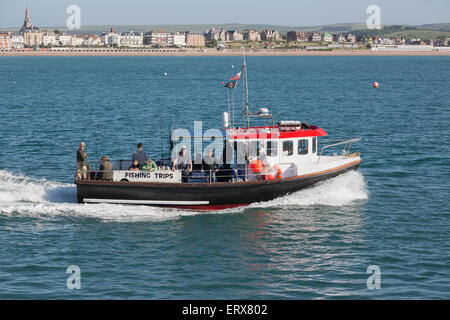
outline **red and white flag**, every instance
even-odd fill
[[[235,75],[235,76],[230,78],[230,80],[235,80],[236,81],[240,79],[241,72],[239,72],[239,73]]]

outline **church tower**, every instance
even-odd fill
[[[32,26],[30,20],[28,9],[28,5],[26,8],[25,18],[23,26],[25,28],[32,28]]]
[[[20,30],[20,34],[24,34],[26,32],[36,32],[40,29],[31,24],[30,16],[29,14],[28,5],[26,8],[24,23],[21,29]]]

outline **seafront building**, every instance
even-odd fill
[[[166,47],[167,45],[169,33],[161,30],[153,30],[144,35],[144,44],[150,45],[154,47]]]
[[[144,38],[143,33],[137,34],[134,33],[134,31],[124,33],[120,34],[119,42],[121,47],[142,47],[143,45],[143,40]]]
[[[308,40],[308,33],[303,31],[291,31],[287,32],[287,41],[298,42],[307,42]]]
[[[186,34],[186,45],[189,47],[204,47],[206,44],[204,35],[200,33],[195,33],[189,32],[187,33]]]
[[[281,36],[280,34],[277,30],[273,30],[267,29],[265,30],[264,30],[260,33],[260,37],[262,41],[279,41],[281,40]]]
[[[212,28],[208,30],[204,36],[207,41],[215,40],[216,41],[227,41],[227,32],[222,28],[219,30],[215,30],[213,26]]]
[[[12,34],[11,38],[12,40],[12,49],[15,50],[23,50],[24,48],[24,39],[23,35],[17,34]]]
[[[58,40],[60,44],[60,46],[70,46],[72,42],[72,35],[71,35],[64,33],[65,34],[61,34],[58,36]]]
[[[7,33],[0,33],[0,49],[5,51],[12,50],[12,48],[13,48],[11,35]]]
[[[186,32],[176,32],[174,33],[170,33],[168,38],[168,42],[169,46],[182,48],[180,47],[186,47],[187,44],[186,39]]]
[[[244,30],[243,33],[243,40],[248,41],[261,41],[261,39],[260,32],[256,30]]]
[[[326,32],[324,33],[322,38],[324,42],[329,43],[333,42],[333,37],[330,33]]]
[[[227,31],[226,36],[226,41],[243,41],[243,33],[241,31],[237,30],[233,30],[231,31]]]
[[[59,45],[59,41],[57,38],[56,34],[52,32],[47,32],[43,34],[42,39],[42,45],[46,47],[54,46],[58,46]]]

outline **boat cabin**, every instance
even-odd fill
[[[318,137],[326,136],[327,134],[324,130],[316,126],[311,126],[306,123],[298,121],[280,121],[277,126],[270,126],[232,129],[227,130],[227,137],[228,141],[233,143],[236,156],[239,157],[239,150],[243,150],[248,158],[266,158],[271,160],[266,161],[270,166],[277,165],[281,169],[283,178],[287,177],[296,176],[302,173],[302,168],[308,167],[308,164],[317,162],[318,141]],[[251,159],[247,159],[245,166],[245,180],[254,180],[258,178],[257,175],[252,174],[251,165]],[[236,163],[243,163],[237,159]]]

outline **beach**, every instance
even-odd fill
[[[31,51],[33,50],[19,51],[8,51],[0,52],[0,56],[235,56],[242,55],[242,51],[238,50],[234,50],[198,49],[185,50],[169,49],[150,49],[146,50],[132,49],[124,49],[120,50],[114,49],[102,49],[77,49],[64,51],[62,50],[55,51],[45,50]],[[248,56],[450,56],[450,51],[381,51],[359,50],[317,50],[313,51],[309,50],[285,50],[266,49],[262,50],[249,50],[244,52]]]

